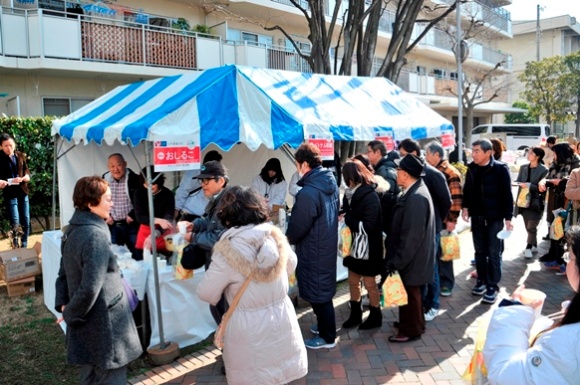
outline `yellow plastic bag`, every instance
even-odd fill
[[[352,237],[352,233],[350,229],[344,222],[342,219],[339,223],[339,233],[338,237],[339,241],[338,248],[338,252],[340,257],[344,258],[351,255],[352,243],[353,238]]]
[[[408,304],[408,297],[401,278],[398,272],[396,270],[394,273],[387,277],[383,285],[384,305],[386,307],[396,307],[403,306]]]
[[[455,232],[445,232],[446,234],[441,236],[440,245],[441,243],[442,254],[440,259],[443,261],[451,261],[460,258],[461,254],[460,253],[460,242],[458,234]]]
[[[487,383],[487,369],[484,362],[483,355],[483,349],[486,339],[487,332],[490,321],[490,317],[488,316],[479,320],[478,333],[475,343],[473,355],[469,365],[463,375],[463,379],[470,381],[471,384],[476,385]]]
[[[524,208],[529,208],[531,200],[531,196],[530,191],[528,187],[521,187],[520,191],[517,198],[516,203],[517,207]]]
[[[559,215],[557,215],[554,219],[550,226],[549,234],[551,239],[554,240],[559,240],[563,238],[564,234],[564,219]]]
[[[181,244],[175,246],[175,251],[174,258],[177,258],[175,265],[175,279],[179,280],[183,280],[193,278],[194,274],[194,270],[185,269],[181,264],[181,261],[185,245]]]

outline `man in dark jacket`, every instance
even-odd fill
[[[296,273],[300,297],[310,303],[317,318],[317,325],[313,326],[311,330],[318,335],[305,341],[306,347],[311,349],[330,348],[336,346],[336,324],[333,304],[332,300],[336,292],[336,273],[338,234],[339,191],[334,177],[331,171],[323,168],[319,150],[316,146],[307,143],[301,145],[294,155],[298,172],[303,177],[297,182],[301,189],[296,196],[296,201],[293,207],[286,235],[291,245],[295,245],[298,262]]]
[[[28,237],[30,231],[29,194],[28,184],[31,178],[26,159],[26,154],[15,150],[16,146],[14,139],[9,134],[2,134],[0,137],[0,146],[2,150],[0,153],[0,189],[3,189],[3,196],[6,209],[6,216],[8,217],[13,234],[13,247],[21,247],[26,248]],[[19,243],[16,228],[21,225],[22,235]]]
[[[191,249],[197,253],[188,255],[184,252],[181,262],[183,267],[187,269],[191,268],[192,264],[197,264],[191,259],[200,259],[198,253],[204,253],[206,270],[208,269],[211,261],[212,248],[219,239],[225,228],[218,217],[218,213],[217,208],[224,191],[226,188],[228,180],[226,168],[218,161],[210,161],[205,163],[201,166],[200,173],[194,178],[199,179],[204,195],[209,199],[204,216],[196,219],[192,223],[188,223],[186,240],[196,247]],[[218,325],[221,321],[222,317],[229,307],[224,295],[216,306],[210,305],[210,312]]]
[[[434,270],[433,280],[423,288],[422,294],[423,298],[423,304],[425,311],[425,321],[432,321],[438,314],[440,306],[439,298],[440,288],[438,265],[435,260],[440,257],[440,234],[443,224],[451,206],[451,195],[444,174],[426,162],[424,170],[425,174],[422,178],[431,196],[435,212],[435,227]],[[399,143],[399,151],[401,156],[412,154],[419,158],[421,154],[419,143],[407,137]]]
[[[430,194],[421,177],[424,176],[424,162],[416,156],[409,154],[400,160],[397,175],[397,181],[404,191],[394,208],[393,220],[388,236],[390,240],[386,255],[386,261],[388,272],[396,271],[400,273],[403,284],[408,295],[408,304],[399,308],[399,322],[394,325],[399,328],[398,334],[388,338],[390,342],[399,343],[412,341],[420,338],[425,326],[424,314],[422,309],[421,286],[431,282],[433,278],[435,237],[435,219],[433,205]]]
[[[399,155],[395,150],[387,153],[387,149],[383,141],[375,140],[368,143],[367,148],[367,156],[373,167],[375,175],[379,175],[385,179],[390,185],[390,189],[381,195],[381,205],[383,217],[383,230],[385,230],[389,227],[391,220],[393,208],[400,193],[400,190],[397,184],[397,176],[395,160],[399,159]]]
[[[513,198],[511,188],[511,177],[506,164],[494,160],[492,156],[492,143],[487,139],[476,140],[472,145],[472,156],[473,160],[469,165],[463,190],[462,217],[467,222],[471,216],[471,227],[475,253],[476,267],[478,278],[476,285],[472,290],[472,294],[479,296],[483,295],[482,302],[492,304],[496,301],[501,277],[501,263],[502,241],[496,237],[505,224],[506,230],[511,231],[513,227],[511,222],[513,210]]]
[[[131,252],[135,250],[138,228],[138,224],[135,220],[134,204],[133,202],[134,194],[140,185],[139,176],[127,167],[127,163],[122,154],[118,153],[114,153],[109,156],[107,166],[109,171],[101,176],[108,182],[112,193],[113,207],[109,217],[106,221],[111,234],[111,244],[126,245]]]

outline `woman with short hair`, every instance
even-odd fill
[[[105,221],[109,216],[112,205],[111,191],[106,181],[98,176],[82,177],[77,181],[73,195],[75,211],[62,237],[62,257],[56,285],[55,309],[62,314],[67,326],[66,334],[67,346],[67,363],[80,366],[80,384],[94,384],[123,385],[127,383],[127,364],[139,357],[142,351],[139,339],[122,280],[121,273],[111,246],[109,229]]]

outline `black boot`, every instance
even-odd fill
[[[349,301],[350,303],[350,316],[347,321],[344,322],[342,326],[344,328],[351,328],[361,324],[362,320],[362,311],[361,302],[359,301]]]
[[[370,313],[367,319],[359,326],[359,330],[367,330],[375,328],[383,326],[382,325],[382,313],[380,307],[381,306],[377,307],[370,306]]]

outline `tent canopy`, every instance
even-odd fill
[[[385,78],[352,77],[312,74],[235,66],[231,65],[207,70],[201,73],[184,74],[120,86],[70,115],[54,122],[52,132],[76,143],[104,142],[110,145],[116,140],[135,145],[144,140],[188,141],[199,132],[202,150],[212,143],[226,151],[239,142],[245,143],[252,151],[263,144],[270,149],[276,149],[286,143],[296,149],[306,137],[323,137],[331,133],[335,140],[351,141],[355,140],[368,141],[380,136],[390,135],[397,140],[407,138],[420,139],[440,136],[445,132],[452,132],[453,128],[450,122]]]

